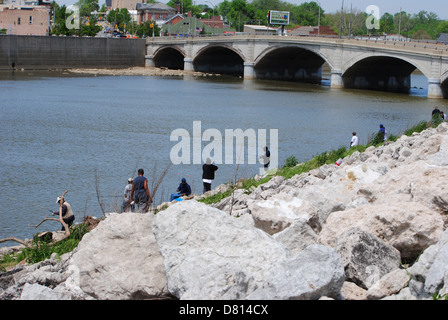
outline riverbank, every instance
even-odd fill
[[[68,72],[79,74],[84,74],[100,76],[108,75],[111,76],[152,76],[171,77],[175,76],[179,77],[188,76],[198,77],[219,76],[219,74],[205,73],[195,71],[179,70],[175,70],[164,68],[133,67],[129,68],[120,69],[100,68],[93,68],[83,69],[79,68],[73,69],[67,69]]]
[[[41,296],[58,299],[232,299],[259,299],[284,300],[289,299],[400,300],[445,299],[448,295],[448,190],[444,184],[448,173],[448,123],[443,123],[438,127],[408,134],[382,144],[351,153],[337,166],[333,163],[326,163],[311,170],[290,176],[276,175],[252,188],[236,190],[218,202],[208,205],[190,199],[176,203],[155,214],[112,214],[84,236],[77,248],[72,252],[29,266],[20,266],[0,275],[1,299],[34,299]]]

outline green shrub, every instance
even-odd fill
[[[223,199],[224,199],[230,196],[231,195],[233,190],[231,189],[229,189],[229,190],[223,193],[219,193],[208,197],[203,198],[197,201],[210,205],[208,204],[213,204],[218,203]]]
[[[285,163],[285,167],[290,167],[288,168],[296,166],[298,164],[298,160],[297,159],[295,156],[291,156],[287,158]]]
[[[429,128],[430,124],[429,125],[427,121],[422,121],[412,127],[404,131],[404,135],[410,136],[415,132],[419,133]]]
[[[70,227],[70,236],[67,238],[54,244],[47,239],[40,239],[35,235],[30,248],[24,248],[16,257],[16,261],[19,262],[25,259],[29,263],[33,264],[44,260],[50,258],[51,254],[54,253],[61,255],[65,253],[73,251],[81,240],[84,235],[89,232],[87,225],[83,223]]]

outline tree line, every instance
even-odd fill
[[[350,6],[342,7],[338,11],[331,13],[326,12],[316,1],[305,2],[299,5],[279,0],[225,0],[214,5],[209,1],[204,0],[205,4],[197,4],[198,1],[188,0],[179,0],[181,14],[191,13],[193,17],[206,19],[212,16],[221,16],[229,26],[237,31],[243,31],[245,24],[268,25],[268,10],[286,11],[290,12],[290,23],[289,28],[300,26],[315,26],[320,25],[330,26],[339,36],[356,36],[374,34],[398,34],[415,39],[436,39],[440,33],[448,33],[448,21],[439,18],[436,13],[423,10],[414,14],[404,11],[392,13],[383,13],[379,22],[379,29],[367,29],[366,22],[368,15],[364,10]],[[92,11],[106,12],[105,4],[100,8],[97,0],[79,0],[76,4],[80,9],[81,25],[79,30],[67,29],[64,23],[68,17],[65,6],[60,6],[54,1],[52,5],[55,18],[52,34],[63,35],[94,35],[100,30],[98,25],[99,15],[91,15]],[[140,37],[159,34],[160,30],[153,21],[140,25],[133,21],[127,9],[111,10],[105,18],[114,28],[124,32],[135,34]],[[177,0],[170,0],[167,5],[174,7]],[[154,4],[155,0],[150,0],[146,2]]]
[[[206,10],[209,15],[221,15],[229,25],[238,31],[242,31],[245,24],[268,25],[267,14],[269,10],[286,11],[290,12],[290,27],[305,26],[317,26],[320,19],[320,25],[330,26],[340,36],[378,34],[397,34],[416,39],[436,39],[440,33],[448,33],[448,21],[441,20],[436,13],[423,10],[415,14],[411,14],[404,11],[392,13],[384,13],[379,22],[380,28],[368,30],[366,25],[367,13],[357,8],[349,7],[344,7],[333,13],[328,13],[315,1],[305,2],[299,5],[279,0],[225,0],[214,6],[210,7],[206,4],[193,5],[193,0],[182,0],[181,12],[190,12],[198,18],[203,17],[202,13]],[[174,7],[176,0],[170,0],[167,4]]]

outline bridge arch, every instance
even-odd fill
[[[442,79],[441,87],[442,93],[444,98],[447,99],[448,97],[448,74],[446,77]]]
[[[272,46],[264,50],[254,61],[254,69],[255,77],[259,79],[269,79],[289,81],[320,83],[322,79],[322,67],[324,63],[328,63],[330,68],[334,68],[327,58],[320,52],[298,45],[279,45]]]
[[[162,67],[170,69],[179,70],[184,70],[184,59],[186,55],[184,51],[180,48],[175,46],[163,46],[158,49],[154,52],[153,61],[155,67]]]
[[[231,46],[224,44],[214,44],[212,45],[208,45],[198,50],[193,60],[193,67],[195,71],[221,74],[237,76],[243,76],[244,72],[244,66],[245,58],[243,54]]]
[[[422,65],[415,61],[411,61],[403,57],[395,56],[392,54],[379,54],[365,53],[355,58],[344,64],[342,77],[345,88],[365,89],[374,90],[400,92],[409,92],[411,85],[411,74],[418,69],[428,80],[430,77],[430,71],[426,66]]]

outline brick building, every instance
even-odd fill
[[[38,6],[20,5],[18,6],[10,4],[0,5],[0,30],[2,29],[6,30],[6,34],[25,35],[38,35],[42,36],[49,35],[50,27],[50,14],[51,14],[49,6]]]
[[[160,26],[162,25],[174,15],[179,12],[176,9],[162,3],[137,3],[137,12],[138,16],[137,21],[139,23],[143,23],[147,21],[155,21]]]

